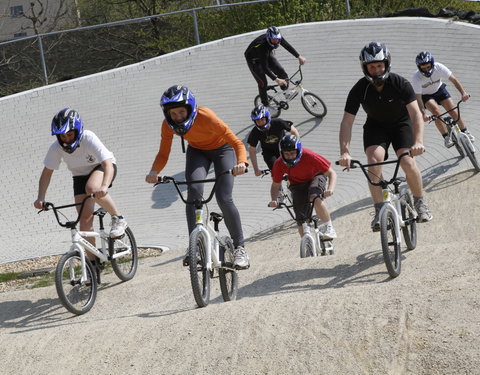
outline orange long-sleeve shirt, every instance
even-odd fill
[[[211,109],[204,107],[199,107],[196,118],[191,128],[184,136],[184,138],[190,146],[203,150],[212,150],[222,146],[227,143],[234,148],[238,164],[242,162],[248,165],[245,146],[243,143],[217,115]],[[168,160],[171,148],[173,137],[176,133],[170,128],[164,119],[161,129],[161,139],[159,151],[156,156],[151,169],[158,173],[162,171]]]

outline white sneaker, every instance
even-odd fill
[[[444,137],[444,143],[445,147],[449,148],[453,146],[454,144],[454,143],[449,135],[448,135]]]
[[[125,219],[121,217],[121,219],[116,216],[112,216],[112,220],[110,233],[110,237],[113,238],[118,238],[123,236],[128,225]]]
[[[469,138],[471,142],[474,142],[475,141],[475,137],[467,130],[466,129],[463,133]]]
[[[331,240],[337,238],[337,235],[335,230],[333,226],[332,225],[328,225],[326,228],[325,232],[323,233],[323,237],[321,237],[325,240]]]
[[[234,250],[233,254],[234,258],[234,267],[237,269],[248,269],[250,265],[249,263],[249,259],[248,255],[246,251],[243,246],[239,246]]]

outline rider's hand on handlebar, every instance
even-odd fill
[[[263,175],[262,171],[257,168],[256,170],[255,168],[254,174],[255,172],[255,176],[261,176]]]
[[[274,208],[278,207],[278,202],[276,201],[271,201],[268,203],[268,207]]]
[[[300,65],[304,65],[307,60],[303,56],[299,56],[298,59]]]
[[[425,148],[423,144],[419,143],[415,143],[410,149],[410,154],[412,157],[421,155],[422,154],[425,152]]]
[[[277,77],[275,80],[276,83],[280,86],[287,86],[288,84],[286,80],[282,79]]]
[[[348,152],[346,152],[342,154],[339,159],[338,162],[339,165],[344,167],[348,170],[347,171],[350,169],[351,163],[352,158]]]
[[[157,172],[152,170],[153,171],[150,171],[148,175],[146,175],[145,181],[148,183],[152,184],[156,184],[158,181],[158,176]]]
[[[40,209],[39,210],[44,208],[44,201],[38,199],[33,203],[35,204],[33,204],[36,209]]]
[[[245,173],[246,173],[246,166],[243,162],[236,165],[232,168],[232,175],[235,176],[241,175]]]
[[[470,98],[470,94],[466,93],[465,92],[462,96],[461,100],[464,102],[468,100]]]

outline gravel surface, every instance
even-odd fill
[[[384,374],[480,374],[480,272],[480,237],[478,227],[480,215],[480,176],[467,171],[432,181],[427,188],[427,197],[434,216],[433,222],[418,225],[418,245],[415,250],[403,252],[402,273],[397,279],[389,279],[382,257],[379,234],[369,231],[372,210],[369,200],[364,199],[334,212],[335,224],[339,237],[335,242],[336,252],[333,256],[299,259],[299,238],[295,228],[288,224],[257,235],[248,241],[247,248],[251,258],[251,269],[240,272],[239,295],[236,301],[226,303],[222,300],[217,280],[213,280],[210,306],[197,308],[192,295],[188,271],[181,266],[182,250],[171,250],[159,256],[141,259],[137,275],[129,282],[121,283],[112,272],[105,276],[92,311],[82,316],[72,316],[59,302],[54,286],[35,289],[13,290],[0,294],[0,328],[2,374],[80,374],[91,373],[114,374]]]

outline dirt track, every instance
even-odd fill
[[[211,305],[201,310],[195,307],[187,271],[181,267],[181,250],[168,252],[161,256],[142,260],[136,277],[128,283],[119,283],[113,274],[106,275],[93,309],[84,316],[74,317],[59,304],[54,287],[0,293],[0,337],[3,344],[0,353],[3,374],[212,374],[224,372],[238,374],[480,374],[480,297],[478,292],[480,262],[479,257],[480,177],[469,171],[435,180],[426,189],[434,217],[432,223],[418,225],[418,249],[404,253],[401,276],[394,280],[389,279],[381,254],[379,235],[369,232],[371,208],[368,198],[334,212],[338,236],[335,256],[300,259],[298,252],[299,239],[295,229],[289,225],[258,235],[248,243],[252,266],[250,270],[241,272],[239,300],[228,303],[222,302],[217,281],[213,284]],[[454,205],[446,199],[458,198]]]

